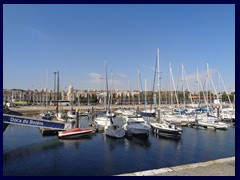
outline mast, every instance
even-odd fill
[[[113,72],[111,70],[111,88],[110,93],[111,105],[113,104]]]
[[[46,69],[46,107],[47,109],[48,101],[48,69]]]
[[[207,102],[206,95],[205,95],[203,87],[199,78],[198,69],[197,67],[197,77],[198,85],[200,85],[201,90],[202,88],[204,99],[207,106]],[[201,101],[200,100],[200,90],[199,93],[199,105]]]
[[[211,77],[210,72],[209,74],[209,78],[213,87],[215,93],[217,97],[217,99],[220,105],[220,109],[222,110],[222,103],[221,103],[217,92],[215,86]],[[209,70],[208,69],[208,71],[209,71]]]
[[[183,98],[184,110],[186,108],[185,101],[185,97],[184,84],[184,67],[182,63],[182,88]]]
[[[154,73],[153,86],[152,95],[153,101],[156,97],[155,92],[155,84],[156,74],[158,73],[157,70],[158,61],[158,57],[157,55],[156,60]],[[152,109],[152,103],[151,105],[150,112]],[[159,79],[158,82],[159,84]],[[154,104],[155,106],[155,101]]]
[[[223,85],[228,98],[230,104],[232,104],[230,97],[225,85],[221,75],[219,72],[219,76],[221,80]]]
[[[173,84],[175,95],[175,96],[177,103],[178,109],[180,109],[178,99],[175,85],[172,71],[171,64],[170,62],[170,73]]]
[[[171,75],[170,68],[171,64],[169,61],[169,76],[170,80],[169,78],[169,83],[170,97],[170,102],[172,111],[173,113],[173,102],[172,95],[173,97],[171,86]]]
[[[157,62],[158,66],[158,90],[159,98],[158,96],[159,100],[159,106],[158,117],[160,124],[161,122],[161,114],[160,116],[161,109],[160,111],[161,103],[161,98],[160,87],[161,89],[160,85],[161,81],[160,80],[160,63],[159,52],[159,48],[157,48],[157,56],[158,64]]]
[[[199,82],[198,78],[199,80],[198,76],[198,67],[196,71],[197,71],[196,75],[197,77],[197,82],[198,90],[198,94],[199,102],[198,100],[199,106],[201,102],[200,93],[200,88],[199,85],[200,87]]]
[[[137,67],[138,77],[138,92],[139,90],[138,99],[138,103],[140,106],[140,73],[139,66]]]
[[[145,112],[146,110],[147,98],[146,94],[147,92],[146,88],[147,84],[146,86],[147,82],[147,79],[145,77]]]
[[[128,101],[130,102],[128,102],[130,106],[131,100],[131,93],[130,80],[128,80],[128,86],[129,92],[129,96]]]
[[[207,105],[207,112],[209,112],[208,101],[208,80],[209,76],[208,67],[208,62],[207,64],[207,69],[206,82],[206,91]]]
[[[184,65],[183,66],[183,71],[186,82],[188,91],[189,91],[189,95],[191,102],[192,105],[193,103],[193,101],[191,93],[188,82],[187,77],[185,72]]]
[[[139,91],[139,103],[140,103],[141,99],[143,103],[144,97],[143,90],[144,92],[141,78],[140,71],[139,67],[138,65],[138,70],[139,84],[141,85],[139,85],[141,88],[141,93]],[[140,96],[141,95],[141,98]]]
[[[106,73],[105,71],[106,75],[106,111],[109,112],[110,108],[109,98],[108,85],[107,71],[107,65],[105,60],[105,69]]]
[[[57,109],[56,110],[58,116],[58,110],[59,106],[58,108],[59,95],[59,71],[58,69],[57,76]]]

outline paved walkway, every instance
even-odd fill
[[[144,171],[131,173],[118,175],[119,176],[235,176],[235,157],[229,157],[231,158],[226,158],[215,160],[204,162],[197,163],[184,165],[172,167],[157,169]]]

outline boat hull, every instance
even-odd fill
[[[73,139],[80,138],[86,136],[90,136],[92,132],[92,129],[87,129],[75,128],[73,129],[72,129],[60,132],[58,135],[58,138],[63,139]]]
[[[154,134],[156,134],[160,136],[168,137],[177,138],[181,138],[182,130],[176,128],[176,129],[163,127],[155,125],[151,125],[152,130]]]
[[[125,135],[125,131],[123,130],[119,131],[115,131],[106,129],[106,130],[105,134],[110,137],[119,138],[123,138]]]
[[[127,133],[130,134],[138,136],[148,136],[150,131],[148,130],[150,129],[139,129],[132,127],[127,127]]]

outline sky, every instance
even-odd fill
[[[186,89],[188,81],[190,91],[198,91],[196,73],[198,68],[199,79],[203,87],[206,79],[207,62],[212,81],[209,85],[209,90],[224,91],[224,84],[228,92],[235,91],[235,4],[190,5],[184,4],[169,5],[165,4],[128,4],[116,5],[102,4],[96,5],[78,4],[70,5],[64,4],[60,5],[18,4],[20,5],[6,4],[3,7],[3,89],[39,89],[47,88],[53,90],[54,86],[54,72],[59,71],[60,90],[65,90],[70,84],[76,89],[105,89],[105,61],[107,65],[107,76],[109,80],[109,86],[114,89],[138,90],[138,73],[137,69],[139,66],[142,85],[142,90],[151,90],[153,87],[157,50],[160,49],[160,59],[161,89],[168,89],[173,87],[173,82],[170,78],[170,62],[176,90]],[[183,64],[186,76],[183,82],[181,64]],[[219,81],[219,72],[223,81]],[[155,90],[157,85],[155,82]]]

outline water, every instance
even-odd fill
[[[189,128],[183,128],[182,138],[178,140],[163,138],[150,134],[148,140],[132,137],[133,138],[115,139],[106,136],[102,133],[97,133],[90,138],[75,140],[61,140],[54,136],[43,137],[38,128],[13,125],[9,125],[3,134],[3,175],[7,176],[11,175],[37,176],[90,176],[113,175],[166,167],[174,166],[211,160],[222,158],[235,156],[235,128],[231,127],[226,131],[216,130],[205,130]],[[82,118],[80,121],[81,125],[86,127],[88,123],[87,119]]]

